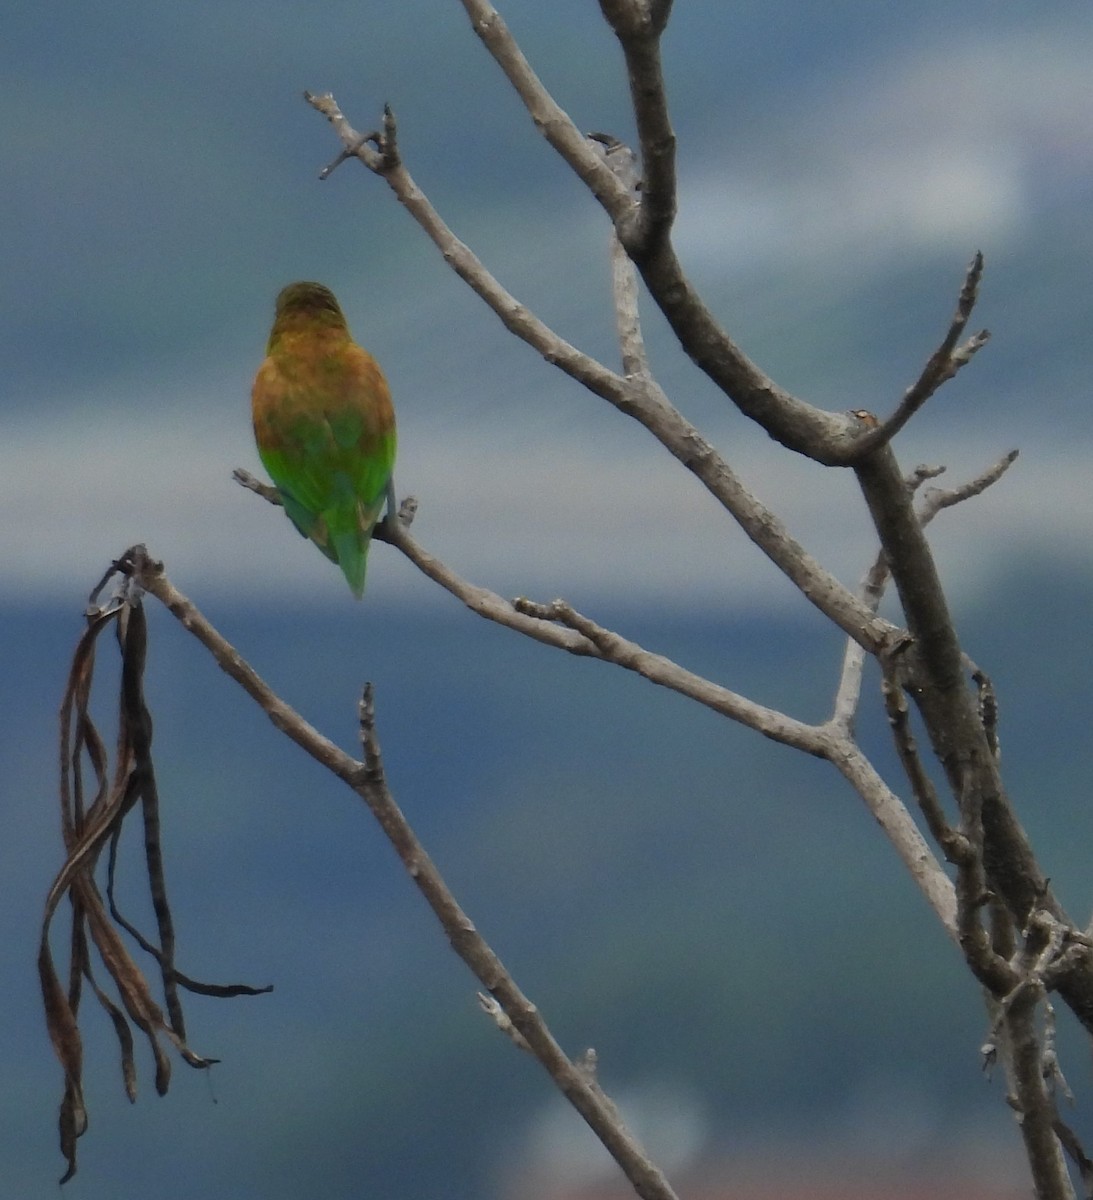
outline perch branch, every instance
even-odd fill
[[[521,597],[511,601],[486,588],[470,583],[422,547],[401,521],[377,526],[374,536],[400,550],[419,570],[478,615],[542,643],[581,657],[597,658],[631,670],[658,685],[677,692],[776,741],[819,757],[826,757],[827,743],[823,730],[756,703],[683,668],[672,661],[595,624],[560,600],[544,606]],[[269,500],[271,490],[241,468],[232,473],[239,484]]]
[[[482,617],[577,656],[596,658],[639,674],[656,685],[666,687],[777,742],[831,762],[859,793],[949,932],[955,932],[953,887],[899,799],[892,793],[849,736],[827,725],[813,726],[766,707],[706,679],[596,623],[559,600],[545,606],[520,597],[511,602],[490,590],[469,583],[425,550],[411,537],[403,521],[378,525],[375,536],[397,548],[426,575]],[[268,490],[239,468],[233,475],[247,489],[264,496]],[[414,506],[411,501],[403,501],[403,509]]]
[[[359,712],[365,761],[359,763],[331,742],[279,697],[166,576],[161,564],[150,559],[143,547],[134,547],[127,556],[129,572],[142,588],[157,599],[208,650],[220,667],[257,703],[277,729],[348,786],[367,805],[445,931],[454,951],[495,999],[548,1074],[615,1159],[639,1196],[647,1200],[676,1200],[670,1185],[600,1091],[561,1049],[535,1006],[524,996],[500,960],[459,905],[387,788],[375,730],[372,689],[366,685]]]

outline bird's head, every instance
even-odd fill
[[[274,324],[270,336],[270,348],[282,334],[293,331],[329,329],[348,334],[347,324],[339,303],[331,290],[320,283],[308,281],[298,281],[288,285],[281,290],[276,299]]]

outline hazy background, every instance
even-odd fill
[[[112,557],[138,539],[291,703],[349,749],[359,684],[374,679],[391,786],[458,893],[572,1052],[595,1045],[603,1078],[676,1176],[754,1161],[867,1162],[879,1181],[922,1164],[1022,1187],[1001,1086],[978,1073],[984,1023],[973,986],[861,806],[828,771],[619,673],[548,651],[470,616],[384,545],[373,550],[366,603],[355,606],[340,576],[277,515],[229,482],[233,466],[257,469],[246,399],[280,285],[299,277],[326,281],[389,376],[401,426],[397,489],[420,498],[416,536],[468,578],[506,594],[557,596],[733,688],[812,720],[826,713],[841,645],[648,435],[536,359],[455,278],[380,182],[351,162],[320,184],[339,143],[299,93],[331,89],[358,129],[394,105],[406,164],[452,226],[509,288],[567,338],[614,364],[603,216],[533,129],[455,3],[14,4],[4,11],[0,360],[1,765],[11,822],[3,844],[2,1153],[13,1196],[56,1196],[55,1110],[61,1083],[39,1016],[33,957],[40,903],[59,860],[53,719],[86,594]],[[1006,774],[1052,880],[1079,920],[1090,910],[1088,615],[1093,592],[1089,282],[1093,269],[1093,21],[1087,4],[980,2],[891,7],[693,0],[678,5],[664,47],[679,145],[679,253],[728,329],[779,383],[828,408],[890,408],[945,330],[967,260],[981,248],[989,264],[977,319],[994,341],[900,436],[902,461],[944,463],[962,479],[1019,445],[1019,463],[988,496],[938,520],[934,537],[967,646],[1000,686]],[[182,969],[200,977],[276,984],[270,997],[188,1003],[191,1043],[225,1061],[209,1081],[179,1063],[170,1096],[155,1099],[144,1059],[138,1105],[124,1102],[108,1023],[85,1007],[90,1119],[70,1197],[535,1196],[537,1181],[594,1183],[605,1159],[538,1072],[478,1015],[470,981],[360,807],[291,749],[154,603],[149,683]],[[694,370],[646,304],[653,363],[672,397],[825,564],[853,584],[874,544],[850,477],[789,458],[749,424]],[[632,137],[619,52],[592,3],[508,1],[501,10],[554,95],[581,127]],[[884,733],[874,719],[862,733],[887,765]],[[1080,1048],[1071,1067],[1078,1091],[1090,1088]]]

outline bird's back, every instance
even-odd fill
[[[395,417],[386,380],[372,356],[352,341],[346,330],[323,326],[284,330],[271,340],[269,351],[256,376],[252,392],[252,413],[259,456],[284,498],[286,511],[303,534],[313,539],[326,555],[342,565],[356,593],[363,584],[363,561],[372,529],[381,514],[396,451]]]

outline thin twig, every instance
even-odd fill
[[[560,107],[540,81],[501,17],[493,5],[480,0],[460,0],[471,22],[472,28],[511,83],[540,133],[586,185],[616,225],[636,220],[639,209],[629,192],[622,187],[600,158],[589,146],[566,112]]]
[[[651,652],[586,617],[560,599],[544,606],[521,597],[512,602],[517,612],[562,632],[574,631],[590,647],[592,656],[634,672],[656,684],[678,692],[693,700],[778,742],[819,757],[827,757],[830,749],[822,729],[796,720],[777,710],[765,707],[687,670],[663,656]]]
[[[1018,450],[1013,450],[977,476],[963,484],[950,489],[929,488],[917,510],[920,526],[925,527],[943,510],[980,494],[999,479],[1018,457]],[[860,644],[849,638],[846,645],[831,718],[831,723],[848,734],[852,733],[860,698],[865,654]],[[881,550],[864,576],[858,594],[865,607],[871,612],[877,612],[890,576],[886,555]],[[907,477],[906,484],[911,493],[917,490],[928,480],[935,478],[944,472],[945,468],[920,465]]]
[[[480,1007],[494,1022],[500,1031],[510,1038],[517,1047],[531,1054],[531,1048],[526,1040],[512,1022],[496,999],[488,993],[478,992],[477,997]]]
[[[924,526],[939,512],[980,494],[1000,478],[1019,456],[1019,449],[1013,449],[982,473],[964,484],[950,489],[933,488],[927,489],[919,514],[920,523]]]
[[[320,171],[319,180],[326,180],[340,165],[351,157],[360,158],[367,166],[370,160],[361,153],[369,142],[378,143],[380,136],[375,130],[361,135],[355,144],[351,146],[345,146],[335,159]],[[311,94],[305,91],[303,96],[310,102],[315,99]]]
[[[617,331],[624,374],[628,380],[652,379],[640,323],[637,273],[616,232],[612,228],[610,249],[613,297]],[[593,145],[601,147],[605,160],[620,180],[636,195],[639,185],[634,153],[623,142],[609,134],[593,133],[588,136]]]
[[[849,451],[845,460],[848,465],[860,460],[891,440],[937,390],[957,373],[989,339],[989,332],[985,329],[974,335],[961,347],[956,344],[967,324],[977,299],[984,266],[983,253],[977,252],[967,270],[950,326],[940,344],[927,362],[916,382],[909,388],[892,414],[862,435]]]
[[[948,822],[936,790],[921,761],[910,726],[910,714],[903,688],[894,674],[887,674],[882,683],[882,693],[897,752],[915,798],[932,837],[952,862],[963,861],[971,851],[968,841],[962,834],[958,834]]]
[[[938,389],[972,360],[974,354],[985,346],[991,335],[984,329],[973,335],[963,346],[957,347],[957,340],[965,329],[979,295],[979,284],[983,274],[983,253],[977,251],[967,269],[949,328],[916,380],[907,390],[893,413],[861,436],[847,455],[847,463],[857,462],[891,440]]]
[[[344,116],[332,95],[305,93],[305,100],[328,119],[345,146],[358,147],[361,160],[375,173],[384,178],[398,199],[441,252],[449,265],[486,303],[509,331],[528,344],[550,362],[595,393],[615,403],[625,400],[625,381],[589,355],[583,353],[563,339],[507,291],[445,223],[398,158],[393,161],[367,146],[359,148],[361,137]],[[385,137],[393,143],[397,136],[393,115],[386,122]],[[614,180],[600,156],[589,148],[587,152],[595,157],[601,168]]]

